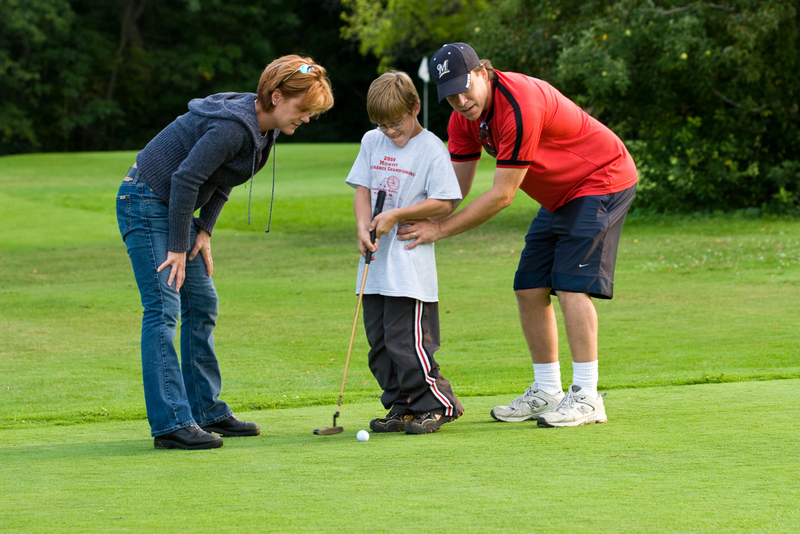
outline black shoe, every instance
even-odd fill
[[[256,436],[260,434],[260,429],[257,423],[241,421],[231,414],[230,418],[202,427],[206,432],[214,432],[226,437],[249,436]]]
[[[154,445],[156,449],[179,449],[190,450],[209,449],[222,447],[223,443],[222,439],[209,433],[204,431],[196,425],[192,425],[164,435],[154,437]]]
[[[402,415],[391,412],[384,418],[373,419],[370,423],[370,429],[374,432],[379,433],[402,432],[404,431],[404,426],[413,419],[413,415]]]
[[[408,422],[404,428],[406,434],[417,434],[432,433],[438,431],[441,426],[458,418],[463,414],[463,412],[455,416],[445,416],[440,414],[426,413],[417,414],[412,421]]]

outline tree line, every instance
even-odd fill
[[[342,7],[339,1],[323,0],[81,0],[0,0],[0,154],[39,152],[138,149],[178,115],[186,112],[189,99],[224,91],[255,92],[261,72],[268,63],[283,54],[297,53],[310,56],[330,71],[337,102],[336,107],[310,127],[300,128],[293,140],[287,136],[283,141],[356,141],[369,125],[364,106],[368,84],[376,76],[378,60],[360,55],[356,41],[339,38]]]
[[[658,212],[681,212],[746,209],[796,214],[800,205],[800,47],[798,36],[800,16],[795,0],[720,0],[716,1],[592,0],[175,0],[163,3],[144,0],[0,0],[0,154],[45,151],[138,149],[179,113],[184,113],[188,99],[222,91],[254,91],[260,71],[272,59],[286,53],[307,53],[330,70],[337,102],[334,109],[286,141],[319,142],[357,141],[369,126],[364,108],[367,86],[378,73],[393,67],[408,71],[415,80],[420,60],[446,42],[467,41],[499,70],[519,71],[548,81],[598,119],[612,128],[630,148],[641,174],[636,209]],[[429,128],[445,139],[448,106],[436,104],[435,89],[430,87]]]

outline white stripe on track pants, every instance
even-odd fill
[[[363,317],[367,338],[371,348],[368,358],[370,368],[383,391],[381,400],[385,408],[400,414],[424,413],[428,412],[451,416],[459,416],[463,411],[463,407],[454,394],[450,383],[441,373],[433,355],[440,346],[438,302],[427,303],[411,298],[376,295],[363,295]]]

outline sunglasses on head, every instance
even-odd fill
[[[306,74],[314,70],[314,66],[306,64],[302,65],[287,76],[282,80],[281,84],[285,82],[295,74],[299,72]]]
[[[487,123],[484,121],[480,122],[479,137],[483,147],[490,156],[496,158],[498,153],[497,149],[493,146],[491,138],[491,133]]]

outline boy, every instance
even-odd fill
[[[441,375],[432,354],[439,348],[438,288],[433,243],[408,250],[396,238],[398,223],[450,214],[461,198],[460,188],[443,142],[419,124],[420,99],[409,76],[401,72],[391,72],[382,75],[371,84],[367,97],[367,109],[370,120],[379,127],[364,134],[359,154],[345,182],[356,189],[354,206],[361,255],[374,254],[362,299],[366,335],[371,348],[368,358],[370,368],[383,391],[381,401],[389,412],[385,417],[372,420],[370,426],[373,432],[405,432],[409,434],[431,433],[463,414],[463,407],[454,394],[448,380]],[[383,212],[372,220],[374,200],[380,190],[387,192]],[[357,284],[358,289],[364,268],[363,258],[360,263]],[[379,251],[377,237],[388,235]],[[376,231],[376,244],[371,243],[370,233]]]

